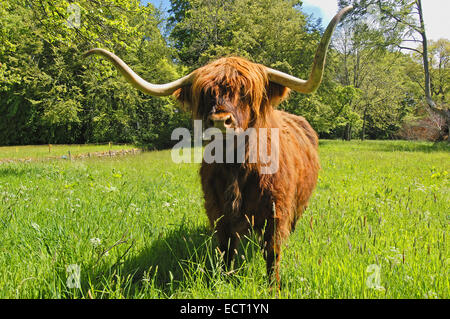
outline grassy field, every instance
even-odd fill
[[[131,145],[116,145],[112,143],[110,144],[86,144],[80,145],[76,144],[72,145],[65,145],[61,144],[55,145],[41,145],[37,146],[33,145],[21,146],[4,146],[0,147],[0,161],[11,160],[19,160],[17,159],[25,160],[29,159],[34,160],[38,160],[56,157],[59,158],[63,157],[68,157],[69,153],[75,157],[82,154],[94,153],[99,152],[118,151],[131,149],[135,146]]]
[[[449,188],[450,148],[444,144],[433,145],[425,142],[383,141],[350,142],[322,141],[320,145],[321,169],[318,186],[308,208],[284,248],[281,265],[283,288],[278,292],[268,288],[264,262],[256,236],[250,235],[242,242],[233,275],[225,275],[221,270],[214,237],[207,225],[198,173],[199,164],[174,164],[170,158],[170,151],[152,152],[122,157],[88,159],[71,161],[48,161],[0,163],[0,298],[323,298],[449,298],[449,254],[450,192]]]

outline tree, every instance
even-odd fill
[[[429,41],[429,54],[430,76],[430,82],[431,90],[432,94],[439,103],[444,104],[450,104],[450,98],[449,94],[450,86],[450,41],[446,39],[440,39],[436,41]]]
[[[406,114],[404,101],[411,87],[405,84],[410,81],[405,74],[407,62],[413,61],[400,52],[393,53],[388,50],[384,44],[385,39],[382,32],[371,28],[372,20],[347,19],[334,35],[334,46],[339,55],[336,76],[340,84],[346,86],[350,85],[358,89],[360,93],[351,103],[351,108],[360,118],[362,122],[358,133],[363,141],[367,135],[373,138],[391,138],[400,127]],[[351,139],[351,130],[356,132],[358,128],[352,128],[352,123],[348,122],[343,134],[345,139]]]
[[[413,51],[421,56],[423,68],[423,89],[426,104],[429,110],[441,116],[446,120],[448,129],[450,129],[450,110],[448,105],[444,105],[438,106],[435,102],[432,95],[428,42],[422,5],[422,0],[353,0],[353,5],[357,8],[353,15],[364,17],[377,15],[379,24],[378,27],[384,30],[386,34],[386,45],[396,47],[399,49]],[[347,5],[351,1],[343,0],[339,0],[341,6]],[[413,45],[407,45],[408,42],[416,43],[420,43],[420,49]],[[450,140],[450,133],[448,135]]]
[[[68,24],[72,13],[68,1],[60,1],[0,0],[0,11],[2,15],[0,22],[0,60],[2,64],[0,71],[0,144],[68,143],[103,142],[140,142],[152,147],[167,147],[167,129],[185,119],[178,114],[172,100],[146,96],[135,90],[119,76],[114,68],[100,59],[83,60],[81,53],[95,46],[106,47],[115,52],[151,81],[160,82],[169,81],[179,77],[179,69],[172,63],[174,52],[167,45],[158,28],[158,16],[152,6],[142,7],[139,1],[103,0],[100,7],[97,1],[86,0],[78,2],[81,16],[79,24]]]

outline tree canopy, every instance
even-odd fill
[[[144,78],[156,84],[173,80],[216,58],[229,55],[237,55],[302,78],[308,77],[316,48],[323,32],[321,23],[303,12],[302,0],[172,0],[168,19],[150,4],[144,6],[137,0],[86,0],[74,1],[0,0],[0,145],[58,143],[135,142],[155,149],[171,146],[170,134],[174,127],[191,125],[189,115],[180,110],[173,99],[147,96],[132,88],[109,63],[99,58],[82,59],[82,52],[95,47],[106,48],[119,56]],[[320,89],[313,95],[294,94],[279,107],[305,117],[323,138],[394,138],[405,123],[427,115],[424,111],[423,56],[414,50],[410,53],[398,50],[407,31],[408,20],[400,26],[393,26],[385,22],[392,18],[378,16],[371,11],[371,19],[347,19],[337,30],[327,60],[325,75]],[[427,42],[430,78],[430,95],[442,108],[449,105],[449,40],[443,39]],[[368,14],[369,0],[359,2],[357,14]],[[408,10],[406,1],[391,0],[403,11]],[[161,34],[162,25],[168,28],[167,34]]]

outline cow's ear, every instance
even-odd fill
[[[173,95],[177,100],[180,104],[182,109],[186,111],[187,111],[191,110],[192,102],[192,94],[191,85],[190,85],[179,88],[173,94]]]
[[[267,92],[268,99],[272,107],[276,107],[288,97],[291,90],[288,88],[279,84],[269,81]]]

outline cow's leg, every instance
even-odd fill
[[[216,234],[218,241],[218,247],[220,251],[223,255],[224,262],[227,270],[229,270],[231,266],[232,261],[235,255],[236,249],[238,244],[238,240],[237,235],[232,233],[230,228],[228,224],[225,220],[219,220],[216,225],[216,229],[217,233]]]
[[[279,268],[281,253],[281,239],[276,229],[276,223],[272,220],[267,223],[264,233],[264,256],[266,263],[266,267],[268,278],[271,284],[275,282],[279,287],[280,283]]]
[[[291,222],[278,206],[275,210],[275,205],[274,205],[271,213],[271,217],[266,220],[266,226],[264,229],[264,237],[263,235],[264,243],[264,256],[266,263],[267,274],[271,284],[276,283],[279,289],[281,284],[279,271],[280,269],[280,262],[283,242],[289,235],[291,227]]]
[[[219,199],[211,195],[211,188],[206,187],[204,188],[205,196],[205,207],[209,221],[211,229],[215,231],[218,242],[218,247],[220,252],[223,256],[224,261],[227,268],[231,265],[234,249],[236,247],[237,243],[235,236],[232,236],[230,229],[230,223],[225,215],[223,215],[222,210],[218,204]]]
[[[228,236],[224,236],[220,239],[219,240],[219,250],[224,254],[224,258],[225,266],[228,271],[231,267],[232,262],[236,253],[237,244],[238,240],[237,240],[236,236],[230,235]]]

